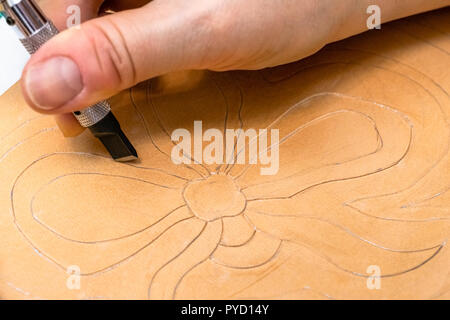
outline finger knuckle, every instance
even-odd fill
[[[119,26],[113,21],[105,19],[102,23],[93,22],[86,25],[84,32],[88,39],[96,56],[100,69],[108,76],[115,87],[124,88],[131,86],[136,82],[136,69],[124,34]]]

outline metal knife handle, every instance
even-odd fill
[[[100,121],[107,116],[111,109],[110,105],[108,101],[103,101],[94,105],[83,110],[74,112],[74,115],[82,126],[88,128],[94,125]],[[40,47],[53,37],[59,33],[57,29],[52,22],[48,21],[43,27],[36,32],[29,36],[20,40],[26,49],[31,55],[35,53]]]

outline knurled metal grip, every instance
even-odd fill
[[[106,100],[101,102],[100,102],[95,105],[85,109],[78,111],[74,112],[74,115],[77,119],[81,126],[88,128],[96,124],[106,117],[111,110],[110,104]]]
[[[57,29],[52,22],[48,22],[47,24],[34,34],[28,37],[21,39],[21,42],[28,52],[32,55],[43,45],[54,36],[59,33]]]
[[[110,105],[108,101],[103,101],[96,104],[81,111],[74,112],[74,116],[76,117],[79,122],[81,126],[88,128],[94,125],[103,119],[111,110]],[[30,36],[25,38],[21,39],[22,44],[31,55],[35,53],[38,49],[50,39],[59,33],[57,29],[52,22],[47,22],[42,28]]]

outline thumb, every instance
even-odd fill
[[[153,2],[139,9],[129,10],[84,22],[80,27],[67,30],[58,35],[45,44],[30,60],[24,71],[22,84],[25,98],[30,106],[38,112],[55,114],[66,113],[92,105],[144,80],[176,70],[198,68],[203,46],[198,43],[208,43],[208,30],[199,26],[205,14],[189,6],[182,1],[171,1]]]

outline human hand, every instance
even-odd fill
[[[23,92],[28,104],[38,112],[58,115],[57,121],[65,136],[77,135],[81,129],[72,115],[72,111],[92,105],[144,80],[175,71],[201,69],[220,71],[235,69],[259,69],[291,62],[312,54],[328,43],[362,31],[365,27],[367,0],[163,0],[155,0],[149,3],[144,0],[116,0],[106,2],[112,9],[125,11],[96,18],[101,6],[106,4],[101,0],[42,0],[38,2],[60,30],[66,29],[67,9],[70,5],[78,5],[81,9],[83,23],[80,28],[70,28],[46,43],[30,60],[23,73]],[[435,4],[449,0],[426,0]],[[411,0],[417,4],[425,0]],[[391,14],[393,19],[399,15]]]

